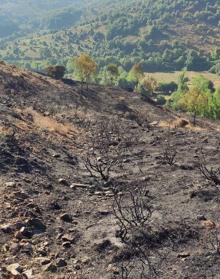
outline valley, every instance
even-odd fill
[[[96,59],[100,70],[110,63],[116,63],[127,71],[136,63],[142,63],[146,72],[171,71],[186,69],[192,71],[207,71],[212,68],[217,74],[219,70],[219,50],[220,46],[219,35],[219,26],[220,14],[218,1],[191,1],[179,0],[163,2],[159,0],[155,1],[149,0],[131,1],[107,1],[101,2],[97,0],[92,2],[87,7],[83,1],[81,6],[76,5],[82,16],[79,22],[68,22],[69,16],[64,14],[63,20],[54,10],[52,21],[41,26],[42,33],[35,27],[34,33],[17,39],[3,39],[0,44],[0,55],[8,62],[34,69],[43,69],[47,63],[67,65],[68,60],[82,52],[87,52]],[[70,8],[70,17],[73,19]],[[55,26],[58,21],[60,26]],[[48,22],[50,17],[46,15]],[[49,29],[51,24],[53,31]]]
[[[220,64],[220,8],[218,0],[67,0],[2,0],[0,11],[0,218],[0,279],[218,279],[220,272]]]

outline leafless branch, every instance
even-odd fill
[[[162,157],[162,162],[170,165],[171,166],[172,166],[176,163],[176,159],[177,151],[175,147],[176,146],[171,145],[170,142],[168,142],[164,145]]]
[[[85,147],[86,151],[84,152],[83,161],[85,167],[89,173],[91,177],[105,181],[109,181],[111,172],[117,168],[117,167],[122,166],[123,161],[127,147],[126,142],[124,136],[124,131],[122,127],[117,120],[110,122],[106,119],[102,119],[97,123],[90,123],[90,127],[88,129],[87,137]]]
[[[122,241],[125,242],[127,241],[127,238],[134,230],[143,229],[148,222],[152,214],[152,209],[149,203],[149,199],[146,195],[147,191],[145,187],[140,189],[136,189],[134,192],[130,190],[125,195],[121,195],[115,194],[114,199],[113,208],[113,212],[118,222],[119,226],[119,235]]]
[[[203,152],[203,150],[201,150],[200,154],[198,167],[200,172],[203,176],[204,177],[209,181],[211,181],[215,186],[220,185],[220,168],[215,169],[211,167],[212,168],[208,168],[207,165],[205,158],[205,156]]]

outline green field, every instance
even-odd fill
[[[154,77],[157,81],[159,83],[168,83],[173,81],[177,83],[178,81],[178,77],[181,73],[180,71],[177,71],[173,72],[164,73],[164,72],[147,73],[145,74]],[[202,75],[209,80],[210,80],[214,83],[215,87],[216,88],[220,88],[220,76],[216,74],[214,74],[207,72],[201,72],[187,71],[186,73],[186,77],[188,77],[191,82],[192,78],[198,76],[198,75]]]

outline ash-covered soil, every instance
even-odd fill
[[[193,127],[171,112],[141,99],[137,95],[114,88],[107,88],[91,85],[89,91],[81,90],[77,83],[71,85],[9,66],[0,64],[0,204],[0,278],[64,278],[91,279],[158,278],[169,279],[218,278],[220,271],[220,248],[219,227],[220,205],[218,184],[206,178],[201,171],[201,167],[214,172],[217,178],[220,162],[220,137],[218,124],[200,120],[197,127]],[[97,167],[103,168],[97,173]]]

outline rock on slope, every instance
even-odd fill
[[[1,63],[0,68],[0,171],[1,175],[0,190],[0,274],[1,278],[90,278],[94,279],[115,278],[141,278],[138,267],[140,256],[135,249],[131,250],[129,244],[122,242],[118,224],[113,208],[116,192],[118,197],[125,197],[125,202],[129,204],[129,198],[125,195],[130,191],[135,194],[144,189],[147,200],[153,211],[147,223],[142,241],[145,256],[156,270],[158,278],[212,278],[210,274],[218,274],[220,260],[217,248],[219,212],[218,189],[204,179],[198,169],[200,147],[204,145],[204,152],[208,166],[218,167],[220,139],[218,126],[200,121],[203,127],[193,128],[189,125],[181,129],[174,114],[142,100],[134,94],[117,89],[91,86],[89,91],[80,92],[80,86],[76,84],[71,86],[59,81],[24,71]],[[112,144],[112,149],[107,149],[109,160],[113,158],[115,146],[126,143],[126,151],[122,161],[110,173],[111,180],[105,181],[92,177],[85,167],[83,158],[86,152],[92,156],[91,147],[93,140],[97,143],[101,133],[107,133],[96,129],[99,123],[101,127],[116,127],[120,135]],[[164,152],[169,144],[170,155],[175,149],[177,153],[174,164],[170,166],[164,158]],[[154,278],[155,274],[148,270],[149,266],[145,264],[146,278]],[[130,277],[122,277],[121,270],[130,270]],[[163,262],[160,261],[159,252],[163,255]],[[134,269],[130,268],[134,260]],[[97,158],[98,163],[104,158]]]

